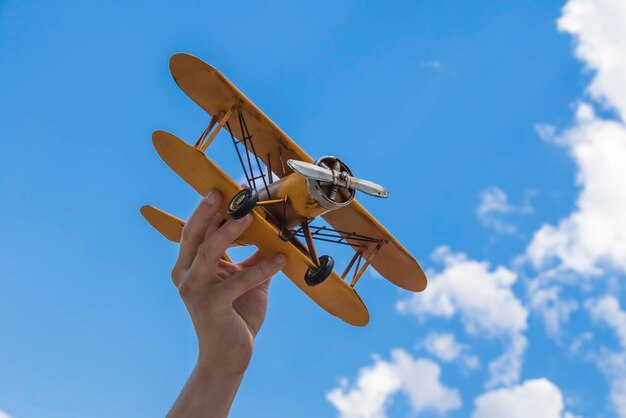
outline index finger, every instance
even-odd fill
[[[213,190],[203,197],[183,228],[182,232],[178,259],[176,264],[180,267],[187,269],[191,266],[197,252],[198,248],[204,240],[205,233],[207,229],[211,224],[216,215],[218,215],[218,209],[222,198],[220,192]]]

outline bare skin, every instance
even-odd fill
[[[190,417],[227,417],[234,398],[251,358],[255,339],[265,319],[268,297],[268,288],[271,277],[282,269],[286,262],[285,255],[278,255],[270,260],[258,252],[239,264],[234,264],[221,259],[222,254],[252,224],[251,216],[225,222],[217,211],[223,197],[216,191],[212,191],[203,198],[183,229],[179,255],[172,272],[172,279],[191,317],[198,339],[198,358],[194,370],[168,415],[169,418]]]

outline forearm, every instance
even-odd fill
[[[198,418],[205,417],[226,418],[228,414],[236,393],[243,377],[243,374],[220,376],[214,370],[205,367],[201,367],[197,365],[184,387],[174,405],[167,416],[169,418]]]

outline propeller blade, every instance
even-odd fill
[[[360,191],[373,196],[384,198],[388,197],[388,190],[382,186],[372,182],[366,180],[350,177],[349,183],[349,187]]]
[[[310,163],[289,159],[287,163],[295,172],[305,177],[323,182],[327,182],[344,187],[350,188],[378,197],[388,197],[388,191],[384,187],[370,181],[360,179],[350,176],[345,172],[336,174],[332,170]]]
[[[320,181],[332,183],[334,182],[334,177],[333,172],[329,169],[318,166],[314,164],[309,163],[291,159],[287,161],[288,166],[294,170],[297,173],[305,177]]]

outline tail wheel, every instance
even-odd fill
[[[227,209],[227,213],[231,219],[238,219],[242,218],[246,215],[251,212],[258,201],[258,195],[255,189],[244,189],[239,192],[233,197],[228,205]]]
[[[326,280],[333,270],[334,266],[334,259],[330,256],[324,255],[319,258],[319,266],[315,268],[309,267],[305,275],[305,281],[307,285],[312,287],[320,284]]]

